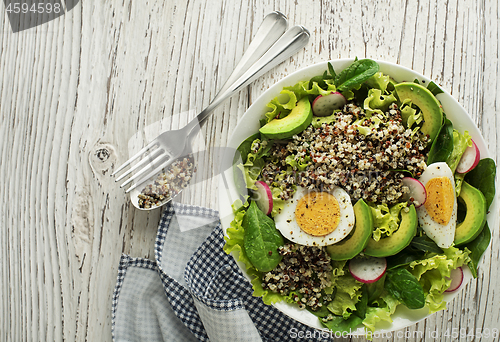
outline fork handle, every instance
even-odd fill
[[[203,123],[223,101],[230,97],[247,85],[275,66],[279,64],[287,58],[291,56],[306,45],[309,39],[310,34],[308,30],[302,26],[294,26],[282,35],[270,49],[233,83],[228,86],[216,96],[206,108],[201,112],[186,126],[188,135],[192,132],[195,127],[200,127]]]
[[[259,27],[256,33],[239,62],[237,64],[229,77],[221,88],[217,93],[223,93],[251,67],[258,59],[262,57],[277,40],[286,32],[288,25],[287,19],[285,15],[278,11],[274,11],[266,15]]]

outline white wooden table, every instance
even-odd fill
[[[118,263],[121,253],[154,259],[153,247],[160,211],[143,212],[136,210],[110,174],[128,155],[127,140],[139,130],[168,116],[190,110],[198,111],[208,104],[243,53],[265,14],[276,9],[288,16],[290,25],[301,24],[311,31],[311,39],[305,49],[268,73],[222,106],[204,127],[208,146],[224,146],[238,120],[252,102],[277,80],[300,68],[325,60],[358,56],[386,60],[411,68],[434,80],[453,95],[469,112],[485,137],[493,158],[498,162],[500,95],[499,41],[500,33],[499,5],[497,0],[379,1],[357,0],[287,1],[205,0],[100,1],[84,0],[64,16],[38,27],[13,34],[6,15],[1,18],[0,51],[0,192],[3,203],[0,210],[0,341],[111,341],[111,298],[116,280]],[[419,342],[433,330],[440,341],[451,341],[452,329],[464,328],[473,333],[499,327],[500,315],[499,238],[498,227],[494,225],[492,242],[487,252],[478,277],[444,310],[398,334]],[[183,201],[217,209],[217,179],[187,193]],[[491,341],[491,337],[477,337],[475,341]],[[394,335],[389,340],[405,340]]]

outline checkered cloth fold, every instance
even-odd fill
[[[273,307],[263,304],[261,298],[253,297],[251,285],[240,271],[232,256],[226,254],[222,249],[224,243],[223,234],[217,212],[210,209],[174,203],[165,208],[159,225],[155,246],[155,261],[122,255],[119,266],[117,284],[113,295],[112,312],[112,332],[114,341],[293,341],[297,334],[292,332],[302,332],[301,336],[316,336],[310,339],[301,337],[301,341],[328,341],[316,331],[289,318]]]

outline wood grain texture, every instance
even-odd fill
[[[0,209],[0,341],[111,341],[111,297],[116,281],[118,261],[122,253],[154,259],[153,247],[160,211],[138,212],[110,175],[113,169],[128,157],[128,138],[150,125],[176,114],[171,124],[174,128],[184,124],[210,102],[244,52],[264,15],[275,9],[288,15],[290,25],[302,24],[313,34],[306,48],[259,79],[220,107],[202,129],[207,149],[225,145],[240,117],[254,100],[279,79],[301,68],[324,60],[357,56],[381,59],[411,68],[436,81],[463,105],[480,129],[497,164],[500,102],[499,37],[500,9],[497,0],[417,0],[255,1],[233,0],[149,1],[82,1],[69,13],[44,25],[14,34],[5,14],[0,21],[0,193],[4,204]],[[438,331],[437,341],[453,341],[443,333],[454,328],[472,331],[499,328],[500,279],[496,265],[500,263],[499,213],[495,211],[491,246],[487,251],[477,280],[472,280],[448,308],[400,332],[409,341],[431,340],[430,332]],[[190,188],[181,196],[183,202],[217,208],[217,183],[215,179]],[[375,341],[404,341],[395,334]],[[464,341],[489,341],[493,339],[468,336]]]

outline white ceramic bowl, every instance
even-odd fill
[[[259,130],[259,121],[266,111],[266,104],[279,94],[284,86],[291,86],[302,80],[307,80],[314,76],[323,74],[327,67],[327,62],[322,62],[302,69],[282,79],[260,96],[250,107],[240,120],[234,131],[232,136],[228,143],[228,147],[236,149],[242,141]],[[481,151],[481,158],[489,157],[486,144],[475,124],[465,110],[447,91],[436,96],[440,101],[447,116],[453,123],[454,127],[461,132],[467,130]],[[225,232],[234,217],[230,206],[237,197],[237,193],[231,171],[222,174],[219,184],[219,209],[223,228]],[[413,324],[429,316],[427,308],[412,310],[408,309],[403,305],[399,305],[393,317],[393,323],[381,323],[377,327],[377,332],[381,333],[404,328]],[[382,72],[389,75],[398,82],[418,80],[427,84],[431,81],[422,75],[402,66],[382,61],[377,61]],[[309,326],[320,329],[324,329],[317,317],[305,310],[301,310],[297,307],[286,303],[278,303],[274,306],[292,318]],[[464,266],[464,280],[460,289],[452,293],[444,293],[444,300],[449,303],[462,290],[472,277],[469,268]],[[338,72],[344,69],[352,63],[353,59],[343,59],[330,61],[334,69]],[[233,155],[224,157],[223,165],[230,165]],[[245,268],[240,263],[240,268],[245,275]],[[361,329],[353,334],[361,334],[365,331]],[[493,218],[488,215],[489,222]]]

